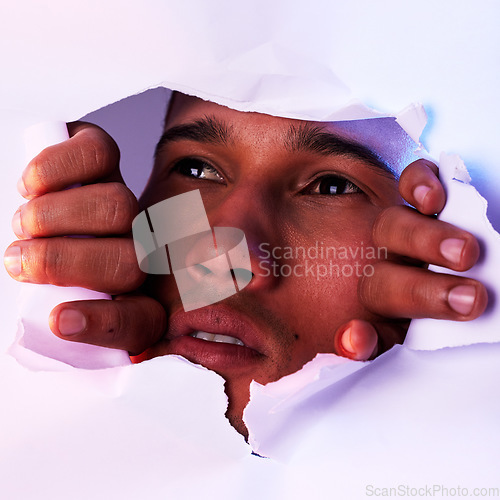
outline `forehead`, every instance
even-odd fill
[[[347,138],[347,134],[343,134],[342,129],[336,122],[310,122],[274,116],[261,113],[237,111],[221,105],[192,96],[185,95],[180,93],[174,93],[168,109],[165,124],[166,129],[180,124],[192,122],[205,117],[214,117],[226,124],[231,126],[231,132],[235,135],[241,135],[248,131],[254,134],[261,133],[267,137],[271,131],[278,133],[285,133],[293,127],[300,127],[306,123],[309,123]]]
[[[253,112],[241,112],[196,97],[178,93],[174,93],[169,105],[165,122],[165,130],[182,124],[191,123],[207,117],[215,118],[230,129],[233,137],[249,139],[255,143],[277,141],[282,142],[287,140],[286,135],[290,135],[290,131],[299,131],[312,130],[326,132],[352,144],[357,144],[369,151],[382,164],[386,165],[396,178],[408,164],[419,158],[415,152],[419,145],[413,141],[399,125],[394,118],[381,118],[345,121],[325,122],[315,122],[279,117]]]

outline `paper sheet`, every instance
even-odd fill
[[[138,365],[102,371],[78,371],[68,374],[26,371],[11,359],[3,359],[0,368],[1,377],[10,381],[0,387],[1,399],[12,403],[2,411],[0,462],[1,493],[8,498],[41,499],[136,498],[217,498],[221,499],[284,498],[363,498],[371,488],[436,488],[435,497],[443,497],[444,488],[466,488],[470,495],[475,488],[498,488],[497,464],[500,457],[500,437],[497,431],[500,409],[497,397],[499,344],[415,352],[401,345],[354,373],[316,391],[313,383],[310,393],[281,412],[257,415],[253,435],[264,458],[249,454],[251,449],[222,416],[226,403],[221,380],[216,375],[170,356]],[[273,439],[262,439],[266,421],[274,429]],[[250,411],[266,396],[255,391]]]
[[[94,371],[68,369],[66,373],[27,371],[6,354],[0,357],[2,413],[0,418],[2,494],[10,498],[214,498],[365,498],[370,487],[458,487],[498,488],[498,408],[499,343],[417,352],[402,346],[351,374],[325,370],[300,394],[269,415],[257,392],[247,415],[254,414],[253,444],[271,459],[256,458],[223,417],[226,402],[220,377],[170,357],[135,366]],[[142,4],[91,0],[82,5],[54,0],[49,3],[30,1],[3,5],[0,18],[1,58],[6,77],[0,83],[4,194],[0,212],[2,247],[12,241],[10,218],[22,200],[12,192],[23,166],[21,137],[24,126],[46,119],[72,120],[125,97],[160,84],[240,108],[314,119],[359,117],[353,98],[393,114],[415,100],[424,102],[431,116],[431,129],[423,142],[435,157],[441,150],[460,151],[490,202],[489,212],[498,224],[497,117],[500,113],[498,64],[498,6],[488,0],[469,5],[423,0],[417,10],[395,0],[384,3],[312,1],[297,6],[284,1],[247,3],[150,1]],[[2,353],[12,341],[15,330],[15,284],[4,274],[2,278]],[[152,115],[161,120],[160,98],[149,103]],[[137,142],[142,124],[130,122]],[[277,430],[270,440],[264,421]],[[483,178],[477,173],[490,166]]]
[[[500,369],[497,362],[500,349],[499,343],[433,351],[414,351],[403,346],[397,346],[373,361],[346,372],[345,365],[335,366],[334,356],[325,370],[325,361],[317,359],[309,364],[309,370],[315,373],[314,381],[308,385],[308,390],[287,405],[288,394],[279,388],[282,380],[264,387],[254,384],[252,388],[252,399],[245,411],[245,416],[252,429],[251,441],[261,454],[286,463],[323,464],[314,474],[314,467],[307,467],[316,477],[330,469],[331,476],[342,483],[343,474],[353,479],[360,470],[360,482],[370,479],[376,484],[403,483],[411,478],[414,482],[435,480],[444,484],[452,478],[462,485],[489,477],[491,486],[495,484],[496,476],[491,474],[490,466],[500,457],[499,438],[495,421],[500,411],[496,386]],[[362,498],[363,491],[359,489],[356,498]],[[355,468],[350,474],[347,470],[348,466]],[[300,372],[290,377],[300,378]],[[335,372],[344,367],[343,373]]]
[[[1,400],[9,403],[2,412],[0,431],[0,479],[3,497],[24,499],[45,498],[103,499],[108,498],[188,498],[190,493],[197,497],[201,488],[220,488],[227,480],[229,492],[237,490],[238,474],[232,472],[250,457],[251,450],[224,417],[227,401],[223,388],[224,380],[214,373],[173,355],[140,364],[102,370],[72,370],[68,372],[32,372],[18,365],[12,358],[3,359],[0,368],[3,383],[0,388]],[[199,482],[193,481],[194,472]]]

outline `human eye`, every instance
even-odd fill
[[[333,195],[341,195],[362,193],[361,189],[353,183],[343,177],[336,175],[325,175],[317,179],[307,186],[305,193],[308,194]]]
[[[175,163],[172,170],[183,176],[212,181],[220,183],[225,183],[224,179],[218,171],[211,165],[202,159],[196,158],[183,158]]]

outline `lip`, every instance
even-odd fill
[[[192,361],[215,371],[224,373],[228,371],[245,370],[261,361],[265,354],[264,336],[246,316],[233,309],[223,305],[214,305],[187,312],[181,310],[177,311],[170,317],[168,330],[166,338],[169,344],[169,352],[181,355]],[[207,341],[189,336],[196,331],[204,331],[209,333],[232,336],[243,342],[245,346]]]

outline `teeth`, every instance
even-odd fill
[[[197,331],[191,334],[192,337],[208,341],[232,344],[243,346],[246,346],[242,341],[234,337],[230,336],[210,333],[202,331]]]

